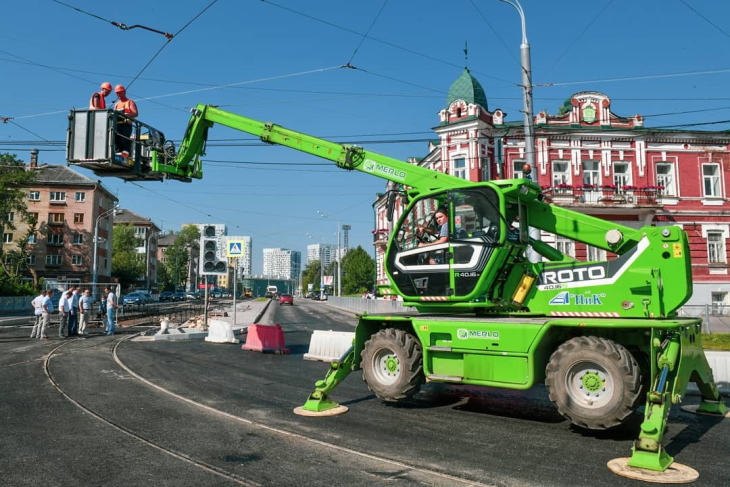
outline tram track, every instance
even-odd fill
[[[310,436],[277,427],[226,412],[196,401],[160,386],[134,372],[119,356],[118,349],[125,342],[139,335],[135,333],[104,341],[98,345],[107,345],[110,341],[114,342],[110,351],[112,359],[120,368],[140,383],[172,398],[177,401],[228,420],[243,424],[288,440],[316,446],[349,458],[352,463],[361,463],[385,466],[400,473],[390,477],[378,477],[382,480],[392,480],[405,474],[414,475],[424,479],[432,479],[425,485],[448,485],[481,486],[489,485],[446,473],[420,467],[400,461],[342,446]],[[61,380],[53,374],[52,360],[70,345],[79,341],[65,341],[54,348],[43,358],[43,370],[51,384],[59,394],[80,410],[117,431],[145,445],[194,467],[237,485],[248,486],[263,485],[255,481],[175,449],[169,447],[143,433],[134,430],[98,412],[86,404],[81,398],[74,397],[65,390]],[[95,345],[72,352],[81,352],[99,346]]]

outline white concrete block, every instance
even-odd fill
[[[240,341],[235,337],[231,324],[221,320],[213,319],[209,319],[208,324],[208,336],[205,337],[205,341],[215,343],[232,343],[236,344]]]
[[[355,336],[355,332],[341,332],[314,330],[310,343],[309,352],[304,355],[304,359],[316,361],[331,362],[338,360],[352,345]]]

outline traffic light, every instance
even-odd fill
[[[225,275],[227,272],[227,261],[224,255],[221,236],[217,234],[215,225],[203,225],[201,236],[200,247],[202,255],[200,261],[200,275]]]

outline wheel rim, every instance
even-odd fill
[[[392,350],[383,348],[376,351],[377,352],[373,355],[372,364],[373,375],[381,384],[390,385],[396,382],[400,374],[400,362],[397,355]]]
[[[584,407],[592,409],[600,408],[609,402],[614,394],[615,387],[611,376],[604,368],[592,362],[577,362],[570,367],[566,375],[566,389],[571,399]]]

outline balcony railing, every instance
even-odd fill
[[[633,207],[638,206],[659,206],[663,187],[641,187],[587,186],[577,186],[559,185],[554,186],[543,187],[543,192],[553,203],[565,205],[580,205],[611,206],[616,205]]]

